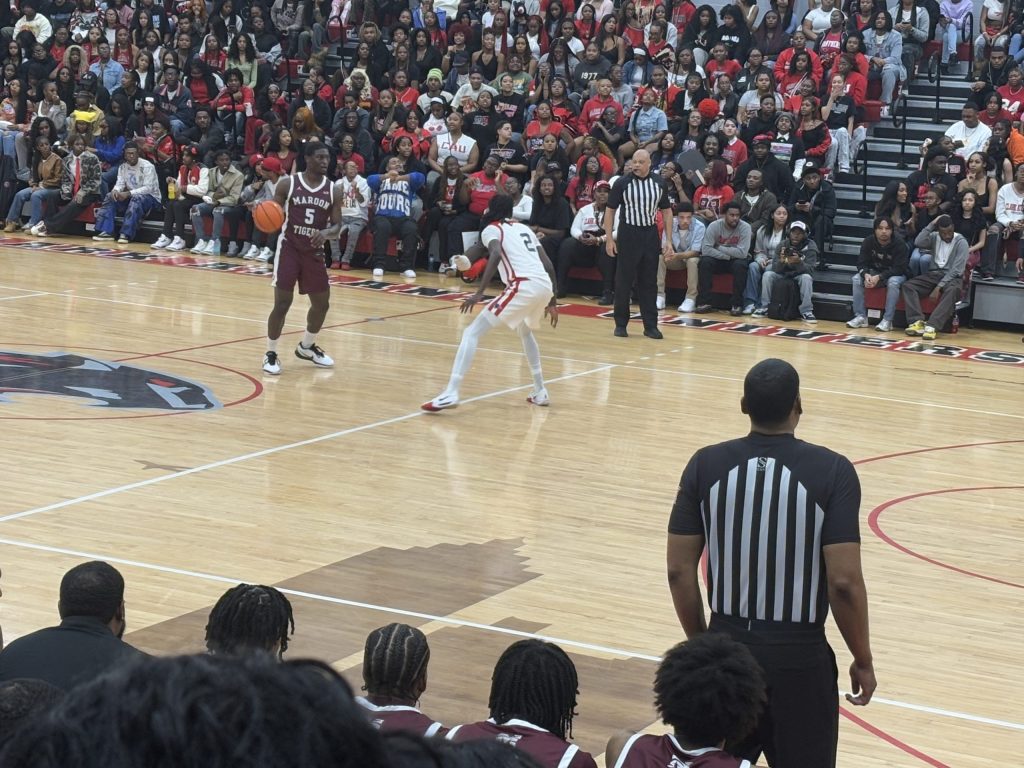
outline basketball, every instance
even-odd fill
[[[255,227],[260,231],[268,234],[280,231],[285,221],[285,216],[282,208],[275,200],[265,200],[256,205],[253,211],[253,219]]]

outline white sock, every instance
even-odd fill
[[[480,339],[490,331],[498,321],[491,313],[484,311],[465,329],[456,355],[450,379],[445,393],[457,396],[461,382],[471,365]]]
[[[277,353],[278,339],[273,339],[267,338],[267,351]]]
[[[519,333],[522,343],[525,355],[530,368],[534,383],[535,389],[540,390],[545,388],[541,365],[540,350],[532,331],[524,324],[519,327]]]
[[[307,330],[304,334],[301,344],[304,348],[308,349],[314,345],[317,337],[317,333],[312,333]]]

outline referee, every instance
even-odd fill
[[[726,633],[747,646],[763,668],[768,686],[768,702],[753,733],[726,750],[753,763],[763,751],[772,768],[834,768],[838,733],[838,688],[835,656],[825,637],[824,624],[830,607],[852,657],[850,703],[866,706],[876,686],[869,640],[867,595],[861,569],[858,519],[861,496],[858,477],[850,461],[832,450],[800,441],[793,435],[802,414],[798,372],[784,360],[767,359],[754,366],[745,377],[741,411],[749,416],[752,431],[745,437],[702,448],[692,457],[684,471],[670,519],[667,552],[668,578],[675,609],[688,638],[708,630]],[[707,578],[710,624],[706,624],[698,583],[698,567],[705,545],[708,553]]]
[[[630,313],[630,301],[633,286],[636,282],[640,310],[644,326],[644,335],[653,339],[662,339],[663,335],[657,326],[657,277],[659,262],[665,252],[670,249],[671,239],[672,211],[662,178],[650,174],[650,154],[645,150],[637,150],[632,157],[632,172],[619,178],[613,186],[604,219],[607,255],[616,259],[614,315],[615,321],[615,336],[626,337]],[[622,208],[617,235],[624,247],[620,255],[613,234],[616,212]],[[659,237],[655,219],[658,209],[662,210],[665,232],[664,237]]]

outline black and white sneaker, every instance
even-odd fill
[[[273,375],[279,375],[281,372],[281,367],[277,353],[272,351],[266,351],[263,363],[263,371],[268,374]]]
[[[312,362],[316,365],[322,367],[333,367],[334,363],[333,359],[326,354],[318,345],[314,344],[307,348],[300,341],[295,350],[295,354],[298,358]]]

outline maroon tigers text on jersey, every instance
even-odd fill
[[[334,183],[325,176],[315,189],[306,185],[302,173],[297,173],[290,177],[291,185],[286,204],[282,241],[296,256],[314,252],[311,240],[314,233],[327,228],[330,224],[332,207],[334,202]]]
[[[635,734],[625,744],[613,768],[752,768],[750,762],[733,756],[715,747],[687,750],[682,748],[675,736],[670,734],[661,736],[640,734]]]
[[[382,732],[388,732],[399,731],[413,733],[424,737],[443,736],[446,731],[441,723],[433,720],[414,707],[394,705],[390,706],[376,706],[364,697],[356,697],[356,701],[366,710],[372,724]]]
[[[596,762],[592,756],[548,731],[524,720],[512,719],[500,726],[490,719],[482,722],[454,726],[445,737],[456,742],[493,739],[509,744],[524,751],[536,760],[545,768],[596,768]]]

